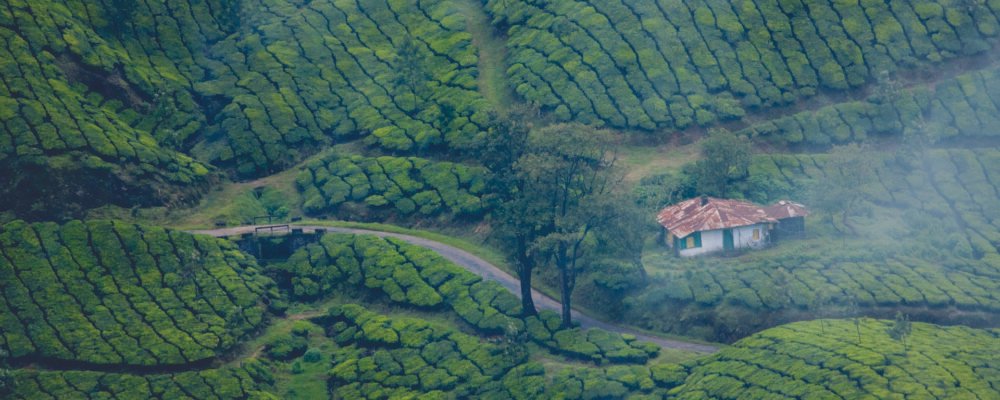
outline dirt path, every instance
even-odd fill
[[[464,0],[457,3],[466,20],[466,29],[472,37],[472,43],[477,48],[479,74],[478,83],[481,94],[493,105],[494,109],[501,113],[505,113],[514,101],[514,96],[506,81],[506,38],[494,29],[489,17],[484,10],[483,5],[480,0]]]
[[[495,280],[519,297],[520,292],[518,279],[486,261],[468,252],[446,244],[410,235],[361,229],[304,225],[297,225],[293,228],[302,229],[304,233],[310,233],[321,228],[329,232],[372,235],[382,237],[393,237],[435,251],[445,258],[486,279]],[[604,322],[583,314],[577,310],[572,310],[573,317],[583,328],[599,328],[607,331],[633,335],[642,340],[655,343],[665,348],[685,350],[706,353],[712,353],[718,350],[715,346],[653,336],[628,327],[624,327]],[[246,233],[253,233],[258,226],[243,226],[237,227],[206,230],[190,231],[190,233],[208,235],[216,237],[237,236]],[[559,312],[561,306],[559,302],[533,289],[532,296],[537,307]]]

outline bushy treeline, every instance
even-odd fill
[[[683,380],[684,368],[672,364],[630,365],[585,368],[573,367],[548,376],[542,364],[527,361],[529,354],[524,342],[512,334],[491,342],[421,320],[409,318],[393,318],[371,312],[357,305],[345,305],[332,308],[324,322],[328,333],[341,347],[334,351],[331,373],[333,396],[340,398],[357,398],[427,396],[441,398],[523,399],[550,398],[581,399],[604,398],[621,398],[631,395],[648,395],[661,399],[668,389]]]
[[[863,193],[867,207],[851,218],[870,219],[871,232],[863,231],[857,237],[851,232],[803,241],[781,243],[778,248],[737,258],[678,261],[672,257],[644,259],[655,282],[625,303],[631,305],[627,319],[652,329],[689,333],[723,340],[742,337],[751,332],[791,320],[806,318],[827,312],[839,315],[859,310],[882,310],[902,307],[920,311],[922,320],[948,320],[954,316],[949,310],[992,313],[1000,312],[1000,286],[995,266],[998,259],[997,246],[1000,241],[1000,205],[995,189],[1000,186],[1000,155],[994,151],[953,149],[921,152],[875,153],[875,181],[855,189]],[[775,155],[755,156],[749,175],[773,188],[775,196],[809,193],[812,185],[835,173],[827,168],[830,155]],[[825,223],[823,214],[813,214],[809,226],[819,228]]]
[[[270,268],[281,286],[290,289],[293,299],[310,300],[319,298],[343,285],[366,288],[384,294],[393,302],[427,310],[450,310],[479,332],[497,334],[514,327],[539,344],[571,357],[598,362],[643,362],[658,353],[658,347],[616,334],[577,328],[560,330],[559,315],[548,311],[522,321],[520,300],[494,280],[485,280],[443,258],[430,250],[395,239],[361,235],[325,234],[318,244],[308,246],[292,255],[287,263]]]
[[[790,1],[765,0],[729,2],[663,0],[653,1],[627,0],[603,1],[569,0],[547,1],[525,0],[508,1],[492,0],[486,6],[498,26],[508,28],[510,56],[508,74],[511,86],[527,100],[550,111],[559,119],[640,129],[681,128],[741,117],[749,110],[787,104],[825,90],[844,90],[868,84],[885,71],[933,64],[956,57],[987,51],[998,32],[997,3],[987,2],[888,1],[884,2]]]
[[[1000,396],[1000,357],[994,349],[1000,347],[1000,332],[962,327],[944,327],[913,322],[910,334],[896,339],[890,333],[898,322],[868,319],[855,320],[820,320],[790,324],[764,331],[742,340],[713,356],[692,366],[684,384],[671,391],[679,399],[697,399],[710,398],[725,399],[748,398],[787,399],[812,398],[939,398],[995,398]]]
[[[210,358],[232,347],[263,324],[265,307],[262,303],[272,281],[257,272],[255,262],[226,241],[156,228],[106,221],[73,222],[64,224],[11,222],[0,227],[0,288],[3,296],[0,305],[0,349],[7,349],[13,358],[42,358],[100,364],[135,365],[183,364]]]
[[[905,141],[919,141],[931,144],[953,138],[972,139],[996,137],[1000,132],[996,128],[1000,122],[1000,69],[990,68],[968,73],[930,85],[917,86],[910,89],[892,88],[892,83],[865,100],[840,103],[779,118],[750,126],[737,132],[763,141],[783,145],[801,145],[824,146],[864,140],[877,135],[894,135]]]
[[[486,192],[486,172],[483,168],[448,162],[437,162],[415,157],[391,157],[334,156],[307,164],[296,178],[297,187],[303,194],[303,208],[306,213],[313,214],[337,213],[341,206],[349,204],[358,204],[374,210],[390,210],[401,215],[415,214],[428,216],[446,213],[457,216],[472,216],[481,214],[486,207],[483,197]],[[357,210],[352,208],[345,211],[355,215]]]
[[[261,364],[251,362],[240,368],[225,368],[169,374],[141,375],[79,371],[18,370],[15,374],[15,391],[11,394],[11,399],[38,400],[51,399],[55,400],[118,399],[158,399],[237,400],[270,400],[278,398],[261,389],[274,381],[270,374]]]

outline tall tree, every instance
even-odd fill
[[[410,101],[407,111],[412,114],[416,112],[418,107],[418,95],[420,90],[426,82],[430,79],[431,75],[427,68],[427,57],[423,50],[411,36],[406,36],[398,47],[394,67],[398,75],[396,76],[395,83],[398,88],[407,88]]]
[[[107,11],[108,27],[115,35],[121,35],[124,31],[128,23],[132,20],[137,9],[137,0],[111,0]]]
[[[493,193],[489,201],[495,204],[492,214],[495,235],[501,241],[514,263],[520,284],[523,315],[529,316],[537,313],[531,294],[532,275],[535,269],[537,257],[531,246],[540,233],[538,227],[531,217],[537,213],[538,204],[535,199],[524,196],[526,183],[515,172],[515,165],[524,154],[528,145],[528,133],[530,129],[530,110],[518,109],[506,116],[492,115],[486,133],[478,142],[479,146],[476,153],[480,161],[490,172],[488,185]]]
[[[701,142],[701,154],[703,158],[694,164],[693,169],[690,173],[694,179],[695,188],[698,194],[722,197],[728,197],[732,191],[733,185],[746,180],[749,176],[749,167],[752,156],[752,147],[748,137],[735,134],[723,129],[714,129],[709,132],[708,138]]]
[[[514,165],[514,173],[524,190],[518,194],[520,200],[529,204],[531,212],[522,223],[535,225],[537,238],[530,246],[540,255],[552,261],[559,274],[563,326],[572,325],[571,304],[577,275],[597,246],[597,235],[622,220],[620,211],[628,204],[619,191],[622,176],[615,171],[616,149],[615,142],[609,133],[578,124],[559,124],[531,131],[528,137],[528,144],[523,154]]]

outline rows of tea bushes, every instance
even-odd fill
[[[889,309],[901,307],[921,310],[921,320],[946,320],[953,317],[952,308],[973,312],[1000,313],[1000,274],[996,269],[1000,239],[1000,201],[995,191],[1000,184],[1000,155],[993,150],[933,150],[922,154],[877,154],[877,180],[859,189],[870,202],[868,216],[858,216],[859,238],[847,232],[832,240],[830,236],[781,243],[774,249],[745,255],[739,258],[678,260],[668,255],[649,257],[643,262],[653,273],[655,283],[631,300],[628,319],[652,329],[697,334],[725,341],[791,319],[799,319],[833,310],[835,316],[852,309]],[[787,187],[790,193],[806,193],[811,182],[824,179],[826,155],[777,155],[756,156],[750,173]],[[813,215],[808,226],[821,226],[823,215]],[[686,322],[679,308],[700,317]]]
[[[638,365],[616,365],[603,368],[566,368],[548,377],[541,364],[527,361],[529,354],[523,344],[508,337],[492,343],[459,332],[453,329],[410,318],[394,318],[373,313],[355,304],[332,307],[325,321],[327,332],[341,347],[334,352],[331,373],[334,398],[400,397],[425,395],[448,398],[500,398],[526,399],[559,397],[568,399],[613,398],[642,394],[663,396],[667,389],[681,382],[684,375],[683,367],[668,364]]]
[[[0,228],[0,349],[6,349],[13,358],[66,360],[97,364],[132,365],[182,364],[210,358],[229,348],[263,324],[265,306],[261,304],[272,281],[256,272],[256,263],[226,241],[156,228],[106,221],[77,222],[63,224],[11,222]]]
[[[663,0],[654,1],[520,0],[512,1],[490,0],[486,6],[498,26],[508,27],[509,83],[522,97],[552,112],[560,119],[640,129],[677,128],[743,116],[747,109],[785,104],[814,95],[821,89],[843,90],[867,84],[884,71],[929,65],[960,56],[978,54],[990,49],[999,27],[996,13],[1000,8],[995,2],[947,2],[890,0],[883,2],[792,2],[769,0],[730,2]]]
[[[289,2],[265,2],[255,28],[230,37],[210,48],[210,57],[219,62],[213,70],[215,78],[195,85],[201,95],[225,99],[217,117],[219,149],[205,153],[219,162],[236,165],[241,175],[259,174],[274,166],[287,166],[298,151],[311,149],[309,144],[321,142],[327,137],[355,136],[363,132],[368,143],[399,151],[421,150],[456,142],[478,131],[485,115],[480,112],[484,100],[478,95],[475,70],[477,58],[463,18],[449,2],[419,1],[360,2],[351,0],[293,4]]]
[[[803,144],[819,146],[864,140],[875,135],[897,135],[902,133],[905,137],[930,142],[940,141],[955,137],[968,138],[997,137],[1000,133],[996,128],[999,123],[1000,105],[1000,69],[990,68],[965,74],[936,83],[932,86],[918,86],[908,90],[877,94],[865,100],[840,103],[771,120],[745,128],[740,133],[767,142],[782,145],[792,145]]]
[[[258,363],[247,363],[243,368],[225,368],[170,374],[142,375],[80,371],[53,371],[21,369],[14,373],[16,384],[10,399],[42,400],[128,399],[158,399],[264,400],[277,398],[262,390],[272,379],[269,372]]]
[[[303,210],[310,214],[334,213],[345,203],[360,204],[373,209],[390,209],[402,215],[414,214],[429,215],[448,213],[455,215],[475,215],[484,211],[483,196],[485,189],[485,172],[483,168],[447,162],[436,162],[420,158],[384,157],[371,158],[358,156],[334,156],[329,158],[310,163],[297,175],[296,186],[303,195]]]
[[[287,262],[269,268],[281,287],[288,288],[294,300],[315,300],[343,285],[366,288],[385,295],[393,302],[427,310],[451,310],[476,330],[486,333],[501,333],[513,326],[526,329],[533,341],[568,356],[596,362],[643,362],[658,352],[658,347],[616,334],[576,328],[560,330],[558,316],[548,310],[525,321],[520,319],[521,307],[519,299],[495,281],[483,279],[441,257],[433,251],[395,239],[361,235],[325,234],[318,244],[308,246],[294,253]]]
[[[840,399],[857,398],[901,399],[906,398],[997,398],[1000,394],[1000,357],[994,349],[1000,348],[1000,331],[912,323],[912,333],[898,341],[888,334],[895,322],[860,318],[857,324],[850,320],[820,320],[790,324],[767,330],[742,340],[713,356],[692,366],[684,384],[670,392],[679,399],[715,398],[720,399],[753,398],[783,399],[816,398]]]

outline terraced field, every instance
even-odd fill
[[[905,345],[887,333],[892,327],[892,321],[863,319],[856,325],[850,320],[822,320],[798,323],[767,330],[737,342],[733,347],[692,366],[684,383],[670,393],[679,399],[792,398],[820,398],[837,399],[860,398],[900,399],[905,398],[995,398],[1000,395],[1000,358],[994,350],[1000,346],[1000,332],[959,327],[943,327],[915,322]]]
[[[167,230],[110,222],[69,222],[65,225],[10,223],[0,227],[0,286],[3,297],[0,303],[1,348],[7,350],[15,362],[62,361],[98,365],[182,365],[212,358],[231,348],[264,323],[264,301],[272,281],[256,272],[256,263],[227,242]]]
[[[420,158],[384,157],[370,158],[358,156],[333,156],[319,161],[308,163],[297,176],[296,184],[303,197],[303,211],[312,214],[335,213],[344,206],[351,215],[357,215],[356,208],[346,208],[359,203],[371,209],[391,209],[401,215],[414,214],[429,216],[444,213],[461,216],[474,216],[482,214],[486,206],[483,199],[486,189],[486,169],[447,162],[436,162]]]
[[[944,61],[989,50],[998,32],[997,5],[994,1],[977,3],[916,1],[858,2],[743,1],[737,2],[660,0],[656,1],[514,0],[493,0],[486,3],[497,24],[508,28],[509,82],[523,98],[552,112],[559,119],[636,129],[676,129],[743,117],[748,111],[795,102],[825,91],[841,91],[861,87],[886,72],[936,65]]]

